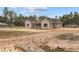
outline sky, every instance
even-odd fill
[[[62,16],[64,14],[69,14],[71,12],[78,12],[79,14],[79,7],[10,7],[7,9],[12,10],[18,14],[18,15],[21,14],[25,16],[35,15],[40,16],[44,15],[52,18],[56,16]],[[0,15],[3,15],[3,11],[4,7],[0,7]]]

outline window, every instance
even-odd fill
[[[27,24],[27,27],[29,27],[29,24]]]
[[[47,27],[47,24],[44,24],[44,27]]]

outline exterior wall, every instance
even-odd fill
[[[31,28],[32,26],[31,22],[28,20],[25,22],[25,28]]]
[[[32,23],[32,28],[36,29],[37,27],[36,28],[36,23]]]
[[[44,19],[41,23],[41,28],[44,29],[51,29],[50,24],[50,22],[48,20]],[[47,24],[47,27],[44,26],[44,24]]]
[[[41,23],[36,23],[36,27],[37,29],[41,29]]]
[[[62,23],[61,22],[55,23],[48,21],[50,20],[45,19],[39,23],[38,22],[34,22],[34,23],[28,20],[26,20],[25,25],[26,28],[30,28],[39,29],[53,29],[62,28]]]
[[[54,23],[54,27],[55,29],[62,28],[62,23]]]
[[[62,28],[62,23],[59,23],[59,28]]]
[[[50,23],[51,30],[52,29],[54,29],[54,27],[53,23]]]

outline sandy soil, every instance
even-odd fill
[[[79,42],[77,41],[73,42],[73,41],[64,40],[60,40],[55,37],[63,33],[79,33],[79,28],[63,28],[59,29],[47,30],[42,30],[28,29],[22,28],[24,29],[18,28],[20,29],[12,28],[14,29],[6,28],[7,31],[12,31],[10,30],[15,31],[28,31],[32,32],[30,31],[35,32],[42,32],[40,33],[39,33],[31,35],[16,37],[2,39],[0,39],[0,51],[21,51],[21,52],[25,50],[26,51],[31,52],[31,51],[34,52],[38,52],[36,51],[41,52],[46,50],[44,50],[38,46],[42,45],[40,44],[46,44],[47,45],[52,49],[54,49],[58,47],[63,48],[67,51],[79,51]],[[4,27],[3,29],[2,27],[0,30],[4,30],[5,31]],[[20,48],[15,48],[15,46],[19,47]],[[24,50],[22,50],[23,48]]]
[[[0,30],[9,31],[23,31],[34,32],[46,32],[51,30],[38,29],[33,29],[21,28],[0,28]]]

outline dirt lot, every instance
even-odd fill
[[[6,52],[5,51],[7,52],[10,51],[14,52],[12,51],[23,52],[21,51],[33,52],[38,52],[36,51],[41,52],[48,51],[46,52],[54,51],[52,52],[57,51],[79,51],[79,40],[77,39],[79,39],[78,34],[79,36],[79,28],[63,28],[59,29],[45,30],[32,29],[18,28],[4,28],[6,29],[2,28],[0,30],[0,51]],[[71,34],[69,33],[75,34],[75,35],[69,35]],[[78,38],[74,38],[76,37],[74,36],[77,35]],[[70,39],[74,39],[74,41],[72,40]],[[64,37],[61,36],[64,35]],[[63,38],[65,39],[60,39]],[[63,40],[66,39],[68,40]],[[67,34],[68,32],[69,34]],[[6,36],[8,37],[5,37]]]
[[[20,31],[2,31],[1,29],[0,34],[0,39],[8,38],[15,37],[25,36],[29,35],[36,34],[36,32],[32,32]]]

